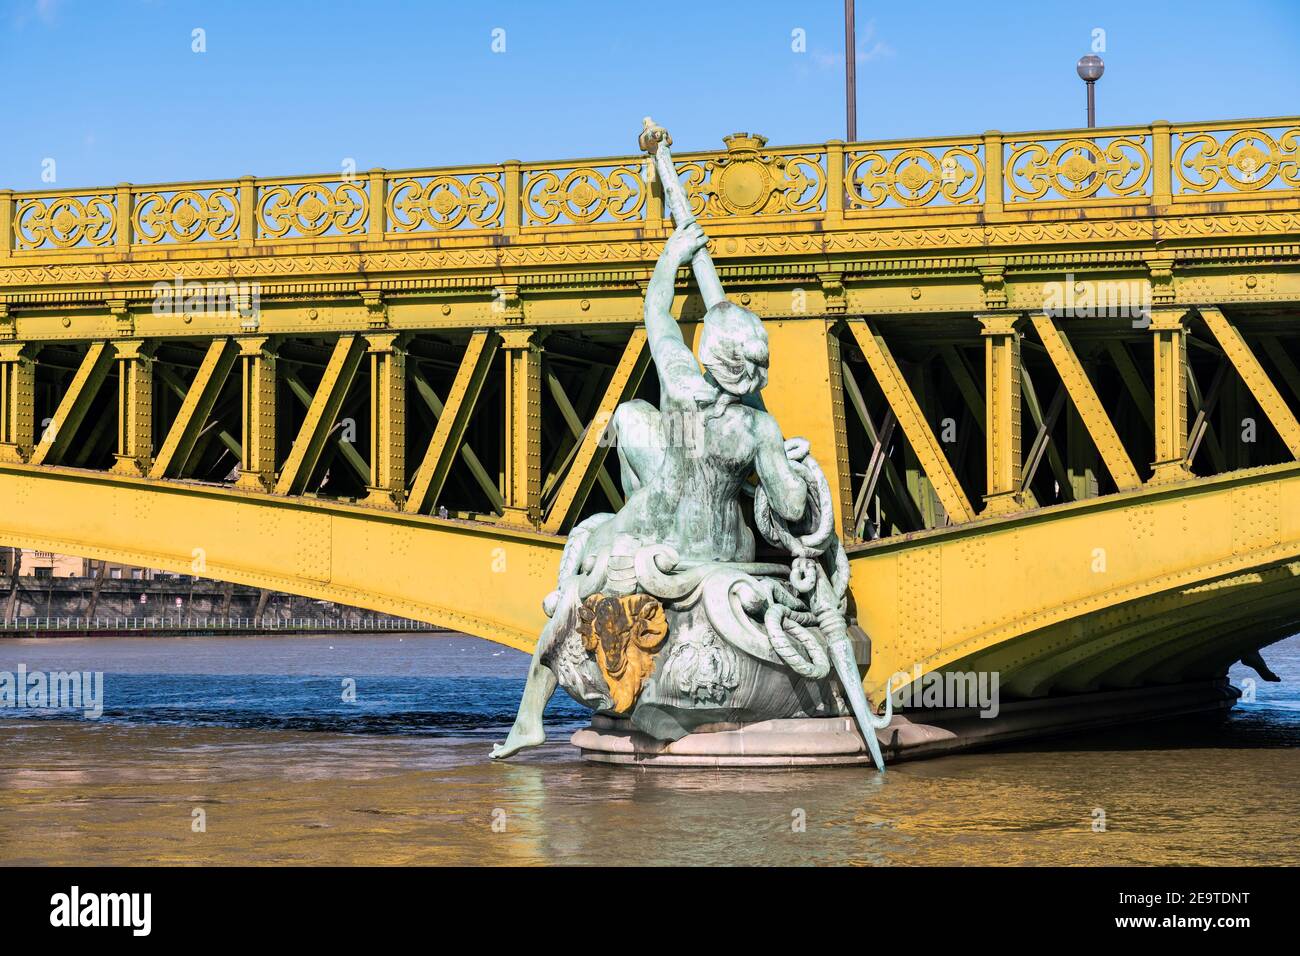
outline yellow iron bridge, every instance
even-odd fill
[[[788,434],[808,437],[837,493],[837,517],[851,557],[853,613],[874,642],[866,686],[877,702],[891,673],[996,669],[1004,694],[1019,698],[1218,681],[1232,662],[1300,628],[1300,323],[1300,118],[1289,118],[780,147],[740,132],[719,152],[680,154],[677,167],[730,295],[766,320],[773,358],[766,402]],[[670,224],[644,156],[417,170],[0,194],[0,543],[149,566],[344,602],[454,628],[525,650],[533,644],[567,530],[588,514],[621,506],[621,483],[604,428],[620,401],[656,395],[641,324],[642,294]],[[702,309],[684,272],[677,307],[689,324]]]

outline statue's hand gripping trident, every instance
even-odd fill
[[[690,207],[690,203],[678,178],[670,150],[672,140],[666,129],[655,124],[650,117],[645,117],[639,143],[652,159],[656,175],[661,183],[667,206],[679,230],[695,222],[696,218]],[[694,254],[690,263],[706,309],[726,299],[715,267],[707,248],[702,248]]]
[[[689,259],[705,307],[704,326],[707,335],[709,328],[721,324],[720,306],[731,307],[733,315],[741,312],[752,321],[752,329],[746,333],[744,323],[732,323],[731,335],[740,334],[749,343],[741,347],[740,352],[749,358],[759,357],[764,368],[756,387],[744,389],[739,402],[764,411],[764,404],[759,390],[766,381],[767,348],[766,335],[758,319],[728,302],[707,246],[701,246]],[[680,236],[707,242],[698,225],[689,200],[679,180],[670,150],[672,140],[666,129],[658,125],[649,117],[645,117],[639,143],[652,159],[654,173],[661,183],[666,205],[677,227],[672,243]],[[732,361],[741,358],[740,353],[729,356]],[[699,358],[707,364],[707,358],[703,351]],[[671,301],[671,289],[665,291]]]

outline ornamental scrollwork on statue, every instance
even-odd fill
[[[115,239],[116,213],[112,196],[93,195],[81,197],[65,196],[35,198],[18,202],[13,225],[17,247],[26,250],[48,247],[67,249],[82,245],[99,247],[110,243]]]
[[[462,175],[439,175],[425,178],[407,177],[391,180],[388,189],[387,207],[390,232],[407,233],[428,230],[442,231],[465,227],[477,230],[501,227],[503,194],[500,173],[481,172]]]
[[[354,182],[335,183],[309,183],[297,186],[275,184],[261,187],[258,205],[258,234],[260,238],[320,237],[329,234],[350,235],[366,231],[370,204],[365,188]]]
[[[188,243],[206,239],[216,241],[235,238],[238,228],[238,196],[234,187],[212,189],[205,192],[193,189],[179,190],[173,193],[151,192],[137,195],[133,217],[136,244],[149,245],[169,241]]]
[[[529,171],[523,190],[525,225],[588,224],[599,222],[620,222],[642,219],[645,204],[646,185],[639,166],[619,165],[604,170],[593,167],[579,167],[568,170],[545,169]]]
[[[1174,172],[1180,193],[1201,194],[1222,188],[1246,192],[1263,190],[1276,181],[1293,188],[1300,187],[1300,127],[1292,127],[1275,136],[1262,129],[1246,129],[1235,131],[1221,142],[1210,132],[1184,132],[1174,157]]]
[[[856,151],[849,153],[846,174],[849,209],[873,209],[885,206],[915,208],[930,205],[956,205],[979,202],[985,173],[979,145],[967,144],[947,147],[925,147]]]
[[[1034,201],[1049,198],[1076,200],[1142,195],[1150,177],[1151,163],[1145,138],[1121,136],[1105,141],[1072,137],[1054,146],[1044,142],[1011,143],[1005,166],[1008,197],[1011,201]]]
[[[676,168],[693,214],[702,218],[792,214],[822,211],[826,188],[825,152],[764,152],[766,138],[760,135],[739,132],[724,137],[728,152],[713,159],[688,160],[678,163]]]

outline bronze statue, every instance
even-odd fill
[[[630,719],[634,727],[659,739],[674,740],[700,726],[790,717],[854,715],[877,765],[884,768],[873,730],[883,724],[868,708],[846,623],[848,562],[835,532],[829,487],[805,440],[784,438],[778,422],[763,408],[760,393],[768,378],[768,339],[759,317],[726,299],[707,250],[707,236],[690,211],[672,164],[667,134],[647,120],[641,143],[654,157],[677,227],[663,249],[649,284],[643,313],[648,342],[660,385],[661,407],[636,399],[619,407],[612,421],[627,502],[617,513],[591,516],[572,531],[562,559],[557,589],[542,602],[550,619],[537,644],[516,722],[506,741],[491,752],[497,759],[543,742],[542,710],[558,685],[596,711]],[[677,270],[691,262],[706,307],[698,362],[671,313]],[[754,522],[762,538],[790,555],[791,563],[755,562],[756,542],[740,500],[752,494]]]

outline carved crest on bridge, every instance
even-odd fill
[[[767,137],[739,131],[724,137],[728,152],[712,160],[680,163],[679,171],[693,213],[703,218],[793,213],[817,209],[825,192],[826,177],[824,168],[814,155],[788,154],[765,151]]]

